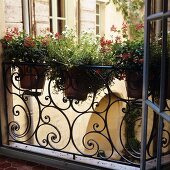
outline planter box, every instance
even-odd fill
[[[142,94],[143,78],[143,74],[142,76],[141,72],[134,72],[136,71],[132,72],[130,71],[126,73],[126,84],[127,96],[131,98],[142,98]]]
[[[28,90],[35,89],[42,89],[44,88],[45,80],[45,74],[46,70],[45,66],[37,66],[33,65],[35,66],[29,65],[23,65],[19,66],[20,82],[20,87],[24,89],[30,89]]]

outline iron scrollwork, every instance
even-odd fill
[[[34,79],[37,81],[33,89],[21,87],[21,81],[24,77],[22,67],[26,63],[4,63],[4,73],[6,92],[7,111],[8,119],[9,143],[12,142],[32,145],[32,146],[44,148],[62,152],[70,153],[102,160],[117,161],[121,161],[135,165],[139,165],[140,161],[140,139],[139,135],[141,123],[141,100],[121,97],[114,89],[114,77],[111,83],[108,81],[115,71],[113,67],[92,67],[88,66],[80,68],[85,71],[90,69],[90,74],[101,76],[99,81],[103,80],[102,84],[95,84],[87,78],[83,81],[84,85],[83,88],[88,87],[88,92],[86,97],[79,100],[71,97],[67,97],[64,92],[69,86],[73,86],[71,90],[77,90],[77,86],[74,87],[72,77],[74,76],[71,75],[66,87],[57,86],[57,82],[65,80],[65,73],[62,72],[62,68],[57,67],[58,74],[63,74],[63,80],[59,79],[55,80],[51,79],[47,79],[44,73],[39,76],[37,69],[34,64],[29,65],[29,73],[34,75]],[[43,84],[44,89],[40,89],[36,87],[42,77],[46,78],[44,85]],[[107,69],[108,74],[103,77],[101,73],[103,69]],[[27,83],[34,80],[28,77],[27,77]],[[93,90],[97,85],[102,86],[97,90]],[[164,137],[164,148],[166,145],[166,137]],[[43,67],[48,68],[46,64],[41,64]]]

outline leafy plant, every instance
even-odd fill
[[[65,31],[60,35],[57,33],[52,39],[48,46],[48,55],[49,53],[48,62],[50,63],[55,61],[58,63],[62,64],[68,68],[70,68],[74,66],[87,65],[104,65],[109,64],[107,65],[112,65],[112,61],[110,61],[106,58],[111,54],[105,55],[100,50],[100,42],[98,38],[92,33],[83,32],[80,37],[76,36],[75,31],[71,29],[66,29],[66,31]]]
[[[126,77],[126,72],[129,71],[137,71],[142,72],[143,67],[143,63],[144,59],[143,60],[144,54],[144,45],[143,41],[128,41],[128,40],[124,42],[119,46],[118,46],[114,53],[115,57],[114,59],[117,64],[117,65],[119,68],[118,78],[121,79],[125,77]]]
[[[84,80],[77,80],[86,83],[86,88],[88,92],[96,92],[111,82],[113,78],[113,74],[108,76],[111,71],[97,68],[98,65],[113,65],[112,60],[110,60],[112,53],[111,51],[102,51],[100,44],[100,39],[93,34],[92,32],[88,33],[89,32],[83,32],[79,38],[76,34],[74,30],[70,29],[66,29],[61,35],[57,33],[53,37],[51,41],[48,46],[48,53],[49,55],[47,63],[50,65],[49,78],[55,81],[55,86],[61,89],[65,88],[66,79],[66,75],[68,75],[70,71],[75,73],[74,69],[78,69],[81,76],[77,77],[83,77]],[[89,66],[94,66],[92,67]]]
[[[139,152],[140,150],[141,145],[137,138],[136,139],[135,128],[136,123],[140,118],[141,120],[142,111],[141,106],[137,105],[138,104],[131,103],[129,107],[127,106],[126,112],[127,112],[125,117],[126,129],[126,136],[127,140],[126,147],[129,151],[134,151]]]
[[[36,62],[44,62],[46,57],[47,57],[47,50],[48,36],[40,36],[36,37],[36,38],[30,35],[28,35],[24,32],[21,32],[16,28],[9,30],[8,28],[5,35],[0,41],[2,43],[4,54],[5,60],[9,61]]]
[[[115,37],[112,41],[109,48],[111,49],[112,55],[112,60],[114,64],[115,62],[115,67],[118,68],[115,75],[116,75],[117,78],[121,80],[125,78],[126,78],[126,73],[129,69],[129,71],[136,70],[142,72],[143,65],[144,49],[144,42],[143,37],[138,37],[138,39],[134,40],[133,39],[131,40],[128,35],[128,26],[126,22],[123,22],[122,24],[122,28],[120,29],[116,28],[114,25],[111,27],[111,31],[113,31],[115,35]],[[136,29],[139,31],[143,31],[143,27],[140,25],[136,25]]]
[[[136,25],[140,26],[140,25],[142,26],[144,22],[143,16],[144,16],[143,10],[144,6],[144,1],[142,0],[131,0],[133,1],[125,0],[110,0],[109,3],[112,1],[115,6],[116,4],[116,7],[117,11],[121,11],[121,12],[123,15],[124,19],[127,23],[129,28],[129,31],[131,38],[135,40],[137,38],[142,35],[143,36],[136,28]]]

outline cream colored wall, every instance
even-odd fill
[[[1,15],[0,20],[0,37],[1,39],[4,35],[5,33],[4,29],[5,31],[5,8],[4,10],[5,7],[4,0],[0,0],[0,17]],[[1,53],[2,52],[2,48],[0,48],[1,52],[0,50]],[[1,58],[2,56],[0,52],[0,54]]]
[[[79,118],[78,119],[74,127],[74,138],[79,150],[83,152],[87,152],[87,151],[82,144],[82,139],[83,135],[91,129],[93,123],[97,120],[102,124],[101,120],[95,118],[97,117],[90,113],[86,115]],[[51,119],[51,123],[53,123],[62,133],[62,140],[54,146],[60,148],[68,142],[69,135],[69,128],[68,123],[65,119],[62,113],[51,107],[51,109],[45,109],[42,116],[49,115]],[[96,0],[81,0],[80,9],[81,9],[80,24],[81,31],[91,29],[95,30],[95,8]],[[105,11],[105,21],[104,28],[106,37],[110,38],[110,29],[113,24],[117,27],[121,28],[123,20],[123,18],[120,13],[116,12],[116,8],[111,4],[106,6]],[[114,107],[113,106],[109,112],[111,116],[108,123],[111,124],[112,120],[114,122],[111,126],[111,133],[118,135],[119,128],[122,117],[123,116],[121,110],[122,106],[119,104]],[[112,91],[124,98],[127,97],[125,85],[125,81],[114,80],[115,85],[111,87]],[[0,32],[1,38],[4,34],[5,26],[4,18],[3,5],[4,0],[0,0]],[[33,116],[34,124],[33,128],[35,128],[38,122],[39,117],[39,113],[38,106],[34,97],[32,97],[33,103]],[[57,132],[54,127],[50,127],[46,125],[38,131],[41,140],[50,132]],[[72,109],[68,109],[65,113],[69,120],[71,124],[72,124],[77,115]],[[98,136],[94,136],[95,139],[100,140],[100,142],[106,144],[102,144],[102,149],[106,150],[106,154],[109,154],[111,147],[107,145],[107,141],[105,141]],[[59,93],[58,95],[53,95],[53,99],[58,103],[55,103],[63,108],[63,101],[62,103],[63,94]],[[26,120],[23,111],[21,115],[22,118],[16,117],[15,120],[19,121],[23,128],[26,126]],[[107,97],[103,94],[97,99],[100,101],[101,107],[99,108],[103,108],[106,103]],[[12,23],[7,23],[9,21],[15,21],[9,17],[11,16],[7,16],[10,13],[6,11],[6,21],[6,27],[11,26],[16,26]],[[26,107],[24,103],[16,96],[13,100],[14,104],[20,104]],[[77,152],[71,143],[64,149],[71,152]],[[48,94],[47,89],[46,85],[43,95],[39,98],[45,103],[45,96]],[[90,100],[86,101],[88,102],[84,102],[78,106],[82,109],[87,108],[87,103],[89,104]],[[122,146],[118,143],[121,141],[115,141],[118,151],[122,152]],[[115,159],[119,159],[119,157],[115,152],[112,156]],[[13,4],[11,0],[6,0],[6,4],[8,4],[6,7],[10,6],[10,2]],[[19,27],[23,27],[19,16],[18,22]],[[152,123],[152,115],[149,118],[149,125],[153,124]],[[43,1],[37,1],[37,5],[40,2],[47,5],[45,0]],[[17,0],[17,8],[20,12],[20,5]],[[140,140],[140,133],[138,133],[141,130],[137,130],[137,134],[137,135]],[[68,22],[74,26],[76,24],[70,20]],[[23,130],[20,130],[19,133],[23,133]],[[45,16],[45,21],[47,21],[47,16]],[[2,102],[1,104],[1,114],[2,112]],[[44,10],[48,9],[45,5]],[[71,10],[70,6],[66,7]],[[111,100],[115,100],[114,96]],[[114,110],[115,114],[111,114]],[[11,110],[8,114],[12,114]],[[41,13],[41,10],[36,12]],[[11,6],[9,10],[12,10]],[[40,29],[39,25],[37,28]],[[67,106],[67,103],[64,105]],[[45,117],[42,118],[45,120]],[[0,52],[2,51],[0,48]],[[151,127],[148,128],[151,129]]]
[[[22,13],[22,5],[21,0],[14,0],[16,1],[10,0],[4,0],[5,8],[5,28],[12,28],[16,27],[20,29],[21,31],[23,28]]]
[[[107,38],[110,38],[110,35],[114,35],[114,33],[110,30],[112,25],[114,25],[118,28],[120,29],[122,26],[122,24],[124,20],[122,14],[120,12],[116,11],[116,8],[112,2],[110,3],[108,4],[110,5],[106,5],[105,12],[105,34]]]
[[[93,113],[90,118],[89,121],[87,128],[86,134],[88,133],[90,134],[86,136],[86,142],[85,142],[87,149],[85,149],[85,153],[88,154],[93,154],[97,152],[95,151],[102,150],[105,152],[106,157],[110,157],[110,159],[118,160],[122,157],[119,155],[123,155],[124,148],[123,148],[122,144],[125,146],[125,140],[126,142],[125,133],[125,125],[123,122],[121,130],[122,133],[120,133],[120,129],[123,118],[125,114],[122,112],[122,108],[125,108],[125,103],[118,101],[120,99],[112,93],[110,103],[113,103],[110,108],[109,107],[108,113],[105,111],[108,106],[109,100],[109,95],[104,96],[100,101],[98,107],[96,107],[96,111],[100,113],[101,114],[95,114]],[[96,141],[97,143],[98,144],[93,143],[95,147],[91,149],[91,148],[88,144],[88,142],[92,142],[93,144],[92,140]],[[98,124],[98,128],[94,129],[94,123]],[[105,123],[103,120],[107,121],[107,128],[105,127]],[[111,142],[112,140],[114,147],[115,148],[112,148]],[[95,132],[95,130],[97,130],[101,132],[99,133]],[[124,142],[121,144],[121,140]],[[107,129],[108,127],[108,131],[107,133]]]
[[[43,110],[42,116],[42,120],[45,120],[45,116],[48,115],[51,119],[51,123],[55,125],[62,133],[62,140],[58,143],[53,145],[53,147],[62,148],[68,141],[69,135],[69,128],[68,123],[65,119],[62,113],[52,107]],[[96,20],[95,16],[96,0],[81,0],[80,7],[81,11],[80,15],[80,21],[81,31],[86,30],[95,30],[95,26]],[[85,152],[85,149],[82,143],[83,136],[89,129],[94,122],[95,116],[91,114],[87,114],[78,118],[74,126],[74,140],[80,151]],[[109,120],[109,124],[111,124],[112,117],[115,123],[111,127],[111,133],[118,135],[118,133],[122,116],[121,110],[122,106],[121,105],[119,110],[119,104],[115,106],[116,111],[115,111],[113,107],[109,110],[111,114],[113,111],[118,112],[111,116]],[[106,19],[105,26],[106,33],[108,36],[110,32],[110,28],[114,22],[110,17],[111,15],[116,16],[115,8],[111,5],[107,5],[105,12]],[[47,18],[45,14],[44,18],[43,17],[38,15],[42,13],[40,12],[37,7],[40,5],[46,12],[47,8],[47,1],[36,1],[36,10],[37,29],[41,28],[41,25],[39,28],[38,26],[43,20],[47,22]],[[124,81],[115,80],[116,83],[111,87],[113,91],[121,96],[126,97],[125,85]],[[26,116],[23,110],[19,107],[16,109],[21,109],[20,116],[15,116],[15,120],[18,121],[22,128],[16,133],[23,134],[26,126],[27,125]],[[39,119],[39,110],[38,105],[34,97],[31,96],[33,103],[32,117],[34,121],[33,130],[34,131]],[[40,128],[37,134],[40,135],[39,138],[42,144],[43,137],[46,138],[48,133],[51,132],[57,133],[56,129],[48,125],[43,126],[45,127]],[[71,124],[72,124],[74,120],[77,116],[77,113],[71,109],[68,109],[65,113]],[[63,94],[59,92],[58,96],[57,94],[52,95],[54,101],[56,101],[57,106],[63,107],[63,101],[62,103]],[[98,103],[101,99],[101,108],[103,108],[107,101],[104,93],[97,98]],[[26,106],[19,97],[14,97],[13,102],[14,105],[18,104],[23,105],[26,109]],[[80,110],[87,108],[91,101],[89,100],[78,105]],[[71,142],[64,150],[72,152],[77,152],[73,146]],[[40,98],[45,104],[45,96],[48,95],[47,87],[46,85],[43,94]],[[120,141],[117,140],[116,145],[117,149],[121,152],[123,147],[119,145]],[[102,145],[109,155],[111,148],[106,145]],[[120,27],[122,23],[121,19],[120,22],[116,24],[117,20],[115,18],[115,25]],[[30,137],[32,129],[28,129],[29,135],[24,138],[24,140]],[[118,160],[119,156],[116,158],[116,152],[111,156]],[[17,93],[23,93],[16,90]],[[8,113],[12,114],[12,110]],[[116,99],[113,96],[112,100]],[[103,141],[101,138],[101,143],[101,145]],[[25,112],[28,112],[27,108]],[[120,19],[120,14],[118,16]],[[67,106],[67,103],[64,105]],[[68,21],[71,22],[73,21]],[[38,17],[39,16],[39,20]]]
[[[5,102],[4,93],[3,80],[2,63],[3,59],[2,52],[2,45],[0,42],[0,90],[1,96],[0,109],[0,113],[1,119],[0,117],[2,132],[2,142],[6,144],[7,142],[7,130],[5,116],[5,104],[4,100]],[[4,36],[5,32],[4,29],[5,31],[5,7],[4,0],[0,0],[0,39]]]
[[[80,0],[80,22],[79,20],[80,24],[80,32],[84,31],[88,31],[90,30],[95,31],[96,17],[96,0]]]

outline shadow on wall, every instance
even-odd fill
[[[124,102],[119,101],[118,94],[114,93],[116,94],[111,94],[111,96],[107,95],[101,99],[98,105],[95,110],[96,112],[91,115],[87,128],[85,138],[85,148],[86,148],[84,152],[88,155],[93,155],[99,157],[104,157],[116,160],[120,160],[121,156],[119,156],[123,154],[123,148],[122,143],[124,146],[126,142],[125,137],[125,126],[122,122],[125,114],[121,111],[126,106]],[[108,107],[108,102],[110,103]]]

